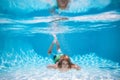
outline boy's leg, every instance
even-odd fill
[[[55,42],[57,47],[57,51],[58,53],[62,53],[60,46],[60,45],[55,34],[53,34],[54,39],[54,43]]]
[[[54,43],[52,42],[48,50],[48,54],[51,54],[53,46],[54,46]]]
[[[50,44],[50,48],[48,50],[48,54],[51,54],[52,50],[52,49],[54,46],[55,43],[57,47],[57,52],[60,53],[61,53],[60,45],[57,39],[57,38],[56,34],[52,34],[54,38],[54,39],[51,45]]]
[[[57,49],[58,51],[60,49],[60,45],[57,39],[57,38],[56,34],[52,34],[54,38],[54,43],[56,43]]]
[[[56,43],[57,39],[56,34],[52,34],[54,38],[54,39],[51,44],[48,50],[48,54],[51,54],[53,48],[55,43]]]

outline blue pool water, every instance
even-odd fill
[[[120,23],[120,0],[71,0],[71,1],[67,10],[63,10],[57,9],[56,12],[60,15],[54,15],[50,13],[50,9],[56,6],[56,0],[20,0],[22,1],[16,0],[0,0],[0,80],[120,80]],[[47,54],[48,49],[53,39],[52,32],[56,34],[60,44],[62,50],[65,54],[69,55],[73,63],[78,64],[82,69],[78,71],[74,70],[71,70],[67,72],[62,73],[57,70],[49,69],[45,68],[49,64],[53,64],[52,57]],[[64,17],[69,19],[65,20],[57,20]],[[56,52],[55,46],[52,52]]]

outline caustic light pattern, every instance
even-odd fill
[[[49,64],[53,64],[53,62],[51,58],[42,57],[37,55],[38,54],[33,51],[35,50],[30,50],[25,52],[24,50],[20,50],[20,53],[17,53],[13,51],[12,53],[7,52],[1,55],[0,60],[0,79],[3,80],[49,80],[47,79],[52,80],[119,80],[120,78],[120,68],[119,63],[114,62],[109,60],[98,57],[95,53],[91,53],[80,56],[81,55],[72,56],[71,58],[72,62],[76,63],[77,64],[81,67],[81,70],[77,71],[75,70],[71,70],[67,72],[62,72],[64,73],[59,72],[58,70],[48,69],[45,67]]]

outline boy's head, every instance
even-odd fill
[[[70,0],[57,0],[58,7],[61,9],[66,9],[67,6]]]

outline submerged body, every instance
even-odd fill
[[[50,68],[57,69],[63,72],[63,71],[67,71],[71,69],[81,70],[79,69],[81,68],[77,65],[72,63],[67,55],[62,55],[64,56],[61,56],[59,61],[52,65],[49,65],[46,67]],[[65,57],[68,57],[68,59],[66,58],[65,60]]]
[[[55,54],[53,59],[55,63],[56,64],[48,65],[47,68],[59,69],[57,70],[63,71],[67,71],[71,69],[81,70],[79,69],[81,68],[77,65],[72,63],[69,57],[69,56],[66,55],[61,52],[63,51],[61,51],[59,43],[56,37],[56,35],[54,35],[54,39],[48,51],[48,54],[51,54],[52,50],[52,49],[55,43],[57,46],[57,50],[58,54],[56,56]]]

